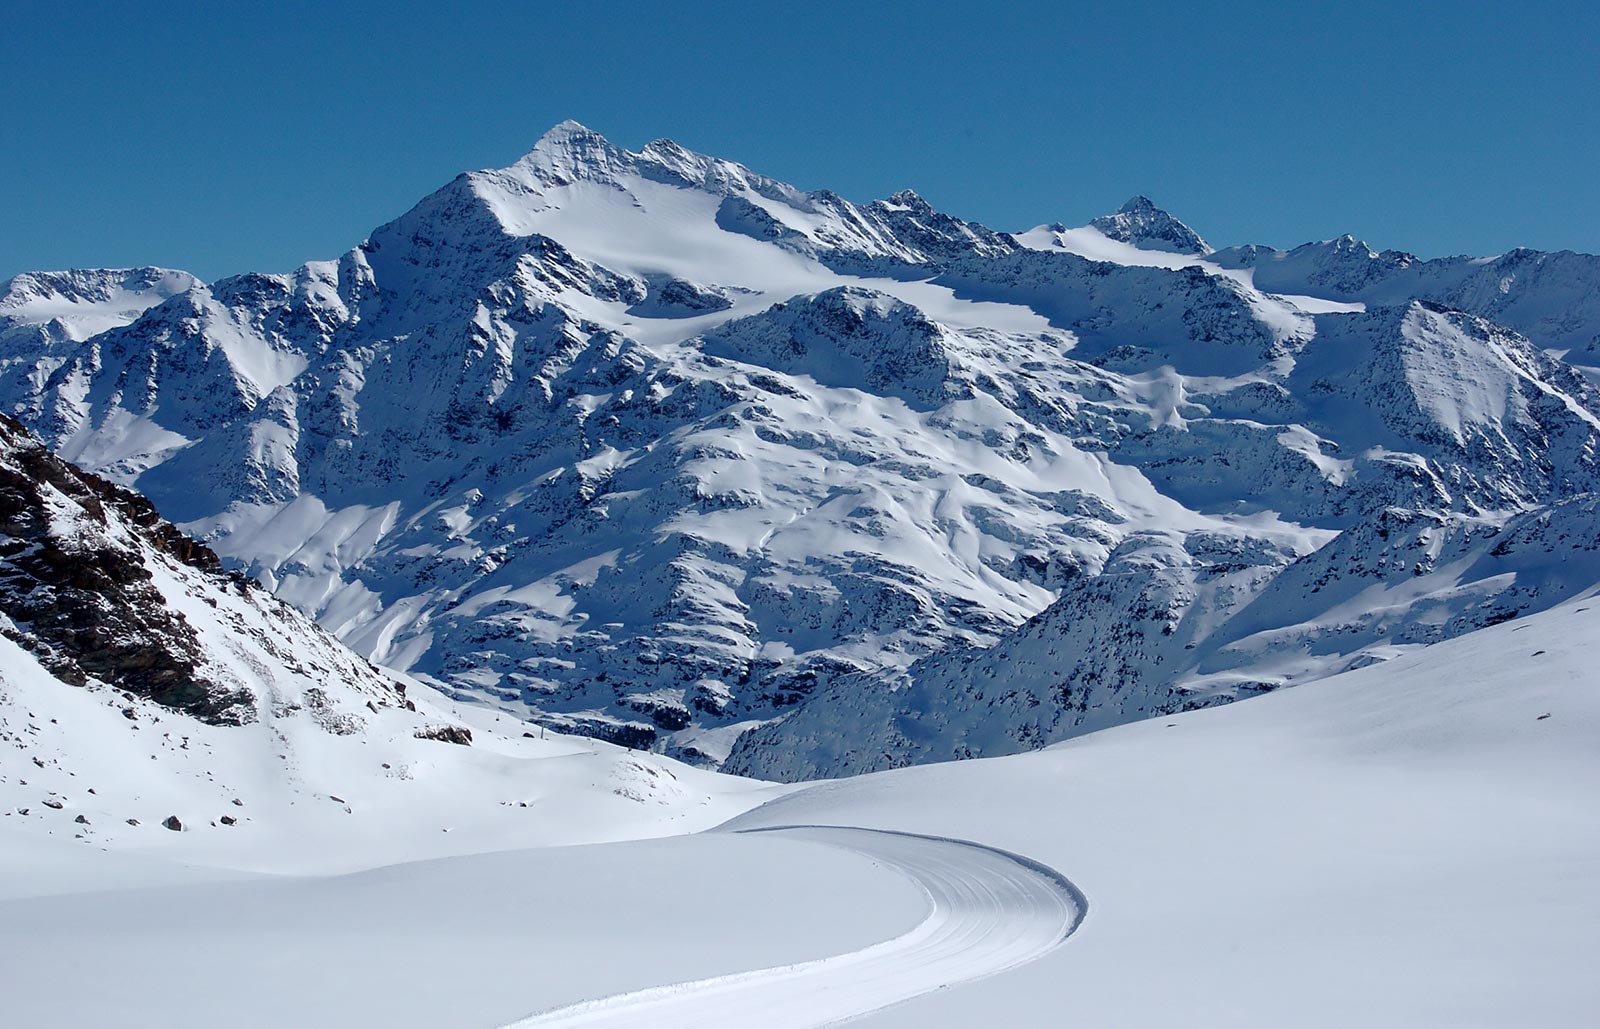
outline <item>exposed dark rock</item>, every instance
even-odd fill
[[[221,574],[216,554],[163,520],[146,498],[58,459],[13,419],[0,414],[0,611],[27,631],[6,630],[59,679],[80,686],[92,678],[216,724],[242,724],[254,718],[254,698],[248,691],[213,681],[202,672],[199,639],[182,614],[172,609],[154,586],[139,547],[148,547],[202,572]],[[137,713],[129,706],[122,714],[134,720]]]
[[[472,741],[471,731],[465,727],[444,725],[422,728],[415,731],[414,738],[432,740],[466,746],[470,746]]]
[[[183,831],[183,825],[180,819],[175,815],[170,815],[161,824],[169,830],[177,832]]]

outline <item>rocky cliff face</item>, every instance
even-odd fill
[[[0,609],[10,621],[3,629],[61,680],[82,686],[92,678],[215,723],[238,723],[253,717],[255,698],[246,688],[218,682],[201,671],[201,643],[187,620],[167,606],[145,564],[141,544],[193,569],[218,574],[221,568],[214,554],[163,522],[144,498],[95,476],[77,472],[27,436],[18,423],[6,418],[0,426],[0,591]]]
[[[147,700],[213,725],[243,725],[257,720],[268,706],[309,691],[362,704],[404,705],[403,689],[249,580],[223,570],[215,553],[162,519],[146,498],[61,460],[13,419],[0,417],[0,630],[59,680],[80,687],[105,688]]]

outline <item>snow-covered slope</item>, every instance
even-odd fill
[[[803,190],[662,140],[634,154],[571,122],[506,169],[463,174],[335,261],[193,286],[124,324],[45,355],[23,348],[0,353],[0,403],[84,466],[148,492],[162,510],[369,659],[439,687],[451,696],[549,725],[710,763],[722,761],[744,731],[739,767],[766,775],[837,771],[808,748],[866,707],[876,712],[853,745],[879,747],[883,725],[939,704],[930,693],[895,688],[983,648],[1042,636],[1039,678],[1024,690],[1047,711],[995,712],[985,734],[1008,749],[1143,713],[1302,680],[1362,659],[1396,626],[1433,617],[1404,609],[1381,630],[1346,637],[1314,628],[1339,621],[1312,593],[1292,624],[1320,658],[1285,664],[1229,627],[1286,569],[1315,581],[1319,547],[1341,533],[1374,534],[1405,512],[1425,522],[1496,530],[1593,490],[1600,400],[1571,369],[1493,321],[1385,294],[1368,307],[1313,285],[1286,293],[1228,266],[1194,232],[1142,199],[1082,230],[999,233],[936,211],[913,192],[866,204]],[[1140,593],[1125,586],[1152,574],[1172,616],[1136,629],[1115,625],[1107,600]],[[954,728],[868,764],[981,752]],[[1098,618],[1071,620],[1081,663],[1039,627],[1085,607]],[[1444,602],[1441,636],[1471,627],[1474,600]],[[1100,688],[1120,691],[1102,720],[1066,714]],[[1186,618],[1181,656],[1145,637]],[[1346,570],[1352,583],[1388,583],[1389,566]]]
[[[1600,923],[1600,818],[1592,799],[1600,783],[1600,696],[1592,676],[1600,607],[1587,598],[1382,663],[1239,705],[1129,724],[1017,757],[926,766],[816,785],[737,818],[729,828],[792,824],[850,825],[974,839],[1034,858],[1066,873],[1088,896],[1089,917],[1066,945],[1027,967],[976,984],[934,993],[862,1021],[870,1026],[1050,1025],[1244,1027],[1578,1027],[1591,1023],[1600,988],[1588,967]]]
[[[1256,701],[1118,726],[1034,753],[905,769],[802,787],[738,817],[719,831],[665,839],[409,860],[427,836],[389,838],[388,865],[349,874],[255,876],[21,836],[14,817],[0,820],[0,971],[8,1015],[39,1028],[109,1023],[180,1028],[216,1025],[338,1024],[349,1028],[519,1024],[528,1014],[641,990],[610,1002],[550,1015],[551,1024],[725,1027],[816,1024],[915,994],[860,1021],[878,1027],[1059,1026],[1329,1027],[1589,1027],[1600,993],[1591,965],[1600,918],[1599,699],[1592,678],[1600,605],[1582,597],[1552,610]],[[1067,875],[1086,897],[1088,916],[1058,948],[1036,930],[1062,927],[1061,899],[962,856],[999,850]],[[886,831],[974,841],[979,847],[900,848],[871,863],[822,842],[861,847]],[[966,980],[1030,936],[1033,961],[974,982]],[[175,966],[187,974],[181,992],[149,988]],[[804,824],[855,829],[761,832]],[[279,858],[306,848],[291,839]]]
[[[589,741],[523,737],[523,725],[479,712],[461,712],[424,685],[403,683],[356,656],[307,618],[247,579],[221,570],[215,554],[163,521],[143,498],[59,460],[12,421],[0,415],[0,809],[8,839],[74,838],[98,847],[171,852],[180,859],[276,869],[353,867],[399,846],[419,856],[501,843],[548,843],[649,835],[706,825],[754,801],[750,785]]]

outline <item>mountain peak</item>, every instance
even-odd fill
[[[1158,206],[1146,196],[1140,194],[1132,197],[1113,214],[1096,218],[1089,224],[1109,238],[1145,249],[1152,249],[1178,253],[1201,254],[1210,252],[1212,248],[1191,228]]]
[[[592,178],[597,170],[603,175],[625,161],[626,153],[608,141],[605,137],[574,120],[566,119],[544,133],[531,150],[512,167],[538,171],[557,181],[570,181],[577,178]]]
[[[574,119],[564,119],[543,134],[534,149],[549,145],[561,144],[574,139],[604,141],[603,136]]]

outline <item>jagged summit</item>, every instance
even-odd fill
[[[1136,195],[1123,204],[1115,213],[1093,219],[1089,224],[1109,238],[1145,249],[1153,249],[1186,254],[1206,254],[1212,249],[1204,239],[1188,226],[1157,206],[1146,196]]]

